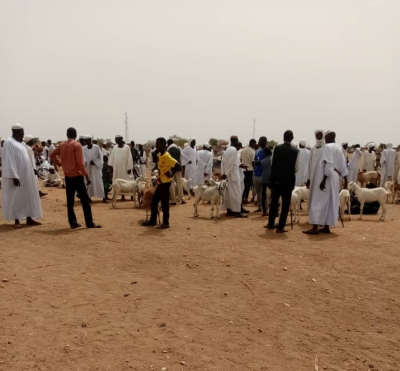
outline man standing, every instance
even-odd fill
[[[182,175],[182,170],[175,172],[171,181],[170,191],[170,195],[171,205],[176,205],[178,200],[183,204],[186,204],[183,194]],[[181,152],[180,148],[175,145],[173,139],[168,139],[167,143],[168,147],[167,150],[170,155],[177,163],[181,163]]]
[[[135,142],[133,141],[130,142],[130,147],[133,163],[134,165],[138,163],[139,161],[139,152],[135,145]]]
[[[231,144],[224,152],[222,156],[221,167],[222,178],[227,180],[227,187],[225,191],[223,207],[227,209],[227,216],[233,216],[239,218],[247,218],[247,215],[242,213],[242,192],[239,169],[240,165],[240,162],[237,149],[239,141],[237,136],[231,136]]]
[[[253,172],[254,170],[252,165],[255,157],[255,151],[256,141],[255,139],[251,139],[248,146],[242,150],[241,155],[241,164],[247,166],[247,170],[244,171],[244,175],[245,177],[244,182],[245,186],[243,196],[243,204],[248,204],[248,199],[250,190],[253,186]]]
[[[348,173],[349,171],[348,178],[348,182],[353,182],[357,183],[358,176],[359,170],[359,161],[361,157],[363,154],[361,151],[360,146],[361,145],[357,144],[355,145],[354,146],[354,150],[353,155],[348,164]]]
[[[349,172],[346,165],[345,158],[343,155],[342,147],[335,142],[336,136],[336,132],[329,130],[325,134],[325,141],[331,152],[334,169],[338,174],[340,179],[339,178],[339,183],[337,191],[339,195],[341,190],[342,178],[344,182],[343,188],[347,190],[348,180],[347,176]]]
[[[90,179],[90,183],[87,188],[88,194],[90,198],[94,197],[103,199],[105,198],[104,191],[104,187],[102,178],[103,162],[103,155],[98,145],[93,144],[90,136],[86,136],[84,137],[86,145],[83,147],[85,166],[86,170]]]
[[[262,169],[261,162],[265,156],[263,149],[267,146],[267,137],[263,136],[259,138],[259,148],[256,153],[253,164],[254,172],[254,185],[257,196],[257,204],[258,208],[254,212],[262,212]]]
[[[67,131],[67,141],[61,144],[51,153],[50,158],[53,162],[58,162],[58,165],[63,167],[65,178],[67,203],[68,219],[71,229],[75,229],[81,226],[77,221],[74,209],[75,194],[77,194],[81,202],[87,228],[101,228],[101,226],[94,223],[89,198],[84,180],[84,176],[89,186],[91,182],[84,166],[82,145],[75,141],[77,135],[75,128],[69,128]],[[60,156],[61,162],[58,160],[57,156]]]
[[[211,152],[211,147],[208,143],[203,146],[203,149],[197,152],[197,179],[196,184],[198,185],[202,185],[206,179],[209,179],[212,174],[213,162],[213,156]]]
[[[302,232],[315,235],[321,232],[326,233],[330,233],[330,226],[336,226],[337,222],[339,205],[339,174],[334,170],[332,155],[330,149],[326,144],[324,140],[324,131],[320,129],[315,131],[316,141],[316,146],[311,150],[309,164],[309,174],[307,182],[307,187],[309,190],[308,210],[309,214],[308,222],[313,225],[312,229]],[[319,230],[319,225],[325,226]]]
[[[298,168],[299,156],[299,150],[294,146],[291,143],[294,137],[292,131],[289,130],[284,133],[284,143],[279,145],[275,146],[272,160],[272,164],[270,182],[272,186],[271,203],[267,228],[272,229],[276,228],[276,233],[284,233],[288,231],[285,228],[288,214],[291,202],[292,191],[294,190],[296,179],[296,173]],[[275,219],[278,212],[279,198],[282,198],[282,203],[280,216],[278,225],[275,225]]]
[[[193,187],[197,186],[197,160],[196,141],[195,139],[191,139],[188,146],[182,150],[181,154],[182,160],[182,165],[185,166],[185,179],[189,180],[188,184],[189,190],[192,192]]]
[[[142,174],[146,175],[146,158],[147,160],[146,152],[143,147],[143,145],[139,144],[139,149],[138,154],[139,152],[139,158],[138,162],[139,166],[139,175]]]
[[[38,183],[39,195],[41,197],[43,197],[47,195],[47,193],[43,193],[40,188],[40,185],[38,177],[38,171],[37,169],[35,156],[32,147],[34,144],[34,139],[32,135],[27,135],[26,137],[25,135],[24,143],[26,147],[27,153],[28,151],[28,156],[32,165],[32,170],[33,170]]]
[[[115,138],[116,143],[113,147],[110,157],[109,161],[109,165],[112,169],[113,177],[113,181],[119,179],[130,180],[130,174],[132,173],[133,165],[133,158],[129,147],[123,143],[123,137],[118,134]]]
[[[376,158],[375,151],[375,143],[369,143],[368,146],[368,151],[363,152],[362,159],[362,169],[364,172],[371,171],[375,171]]]
[[[14,219],[16,228],[21,228],[20,219],[26,219],[26,225],[36,226],[42,224],[32,219],[37,219],[42,218],[42,211],[40,201],[38,185],[26,147],[22,142],[24,137],[24,130],[21,124],[15,124],[12,128],[12,138],[7,139],[4,144],[2,154],[2,212],[3,218],[10,221]]]
[[[395,165],[394,175],[393,180],[395,181],[396,179],[399,183],[400,164],[400,146],[398,146],[396,150]]]
[[[44,141],[41,142],[42,148],[42,156],[44,156],[47,162],[48,160],[49,162],[49,150],[47,146],[47,143]]]
[[[295,185],[299,187],[305,185],[305,184],[307,180],[307,169],[310,152],[306,147],[308,143],[304,140],[300,140],[299,145],[300,149],[299,156],[298,170],[296,174],[296,183]]]
[[[342,142],[342,147],[344,158],[345,156],[345,162],[347,166],[348,160],[348,144],[349,143],[345,142],[343,144]]]
[[[392,143],[388,143],[386,149],[382,152],[381,161],[380,159],[381,167],[381,179],[380,186],[383,187],[390,176],[393,180],[394,171],[396,154],[396,152],[393,148],[392,149],[393,145]]]
[[[58,171],[57,166],[55,162],[56,161],[51,161],[51,157],[50,159],[51,154],[55,149],[55,147],[51,140],[48,140],[47,142],[48,150],[48,154],[50,165],[52,165],[54,166],[56,171]]]
[[[159,183],[157,186],[152,200],[151,211],[151,216],[149,221],[142,222],[142,226],[155,226],[158,212],[158,206],[160,201],[163,213],[163,223],[155,227],[158,229],[169,229],[169,198],[171,181],[175,173],[181,170],[181,165],[174,159],[170,155],[167,151],[166,142],[165,138],[158,138],[156,141],[156,148],[158,156]]]

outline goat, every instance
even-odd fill
[[[295,187],[295,190],[299,190],[300,192],[301,197],[300,204],[300,210],[302,210],[302,201],[304,201],[308,200],[309,196],[309,191],[306,186],[301,186],[303,187]]]
[[[357,179],[363,189],[366,183],[371,182],[372,182],[376,185],[378,185],[380,182],[381,174],[376,171],[371,171],[367,172],[360,172],[358,173],[358,177]]]
[[[362,215],[365,202],[373,202],[378,201],[382,210],[382,215],[380,220],[384,221],[386,214],[386,205],[385,203],[387,198],[388,192],[383,188],[374,188],[372,189],[362,188],[357,184],[351,181],[348,186],[349,190],[355,193],[360,203],[360,219],[362,219]]]
[[[349,220],[351,221],[351,201],[350,192],[346,189],[344,189],[340,192],[339,197],[339,211],[342,216],[344,216],[345,207],[347,206],[347,208],[349,216]]]
[[[131,180],[117,179],[113,181],[112,188],[112,206],[113,208],[117,208],[116,203],[116,199],[119,194],[130,194],[133,196],[134,206],[136,202],[136,194],[138,191],[138,185],[140,181],[146,180],[145,174],[141,174],[136,180]]]
[[[296,217],[297,215],[297,220],[300,224],[300,211],[301,193],[301,189],[296,189],[292,191],[291,201],[290,210],[293,211],[294,211],[294,223],[296,223]]]
[[[188,182],[192,179],[187,180],[184,178],[182,178],[182,184],[183,190],[187,192],[189,201],[191,198],[191,194],[188,186]]]
[[[199,216],[198,209],[198,205],[200,200],[207,201],[211,201],[211,218],[214,219],[214,208],[216,205],[216,217],[220,219],[219,212],[220,206],[222,202],[223,195],[227,186],[226,180],[222,180],[219,185],[209,187],[202,185],[194,187],[195,199],[194,207],[195,209],[194,216],[197,217]]]
[[[387,181],[384,186],[385,190],[389,193],[387,197],[387,203],[392,203],[393,205],[395,198],[395,182],[391,181]]]

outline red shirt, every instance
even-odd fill
[[[84,165],[83,156],[83,152],[81,144],[73,139],[68,139],[68,141],[61,143],[50,155],[51,161],[56,162],[58,166],[62,166],[65,176],[70,177],[86,176],[88,175]],[[57,156],[61,156],[61,164],[57,157]]]

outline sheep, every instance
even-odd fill
[[[351,220],[351,201],[350,192],[346,189],[344,189],[340,192],[339,197],[339,211],[342,216],[344,215],[345,207],[347,206],[348,213],[350,222]]]
[[[370,189],[362,188],[357,184],[351,181],[348,186],[349,190],[355,193],[360,203],[360,219],[362,219],[362,215],[365,202],[373,202],[378,201],[382,210],[382,215],[380,220],[384,221],[386,214],[386,204],[385,204],[387,197],[388,193],[383,187]]]
[[[227,186],[226,180],[222,180],[218,186],[217,185],[209,187],[202,185],[194,187],[195,199],[194,207],[195,209],[194,216],[197,217],[199,216],[197,207],[200,201],[200,200],[207,201],[211,201],[211,219],[215,218],[214,217],[214,206],[216,206],[216,216],[218,219],[220,218],[219,213],[220,206],[222,202],[223,195]]]
[[[395,182],[391,181],[387,181],[384,186],[385,190],[388,191],[387,201],[385,202],[390,203],[392,203],[393,204],[395,200]]]
[[[182,186],[184,191],[186,191],[188,195],[188,198],[190,201],[191,197],[191,193],[188,186],[188,182],[192,179],[187,180],[184,178],[182,178]]]
[[[300,211],[301,193],[301,189],[296,189],[292,191],[291,202],[290,209],[292,213],[294,210],[294,223],[296,223],[296,217],[297,215],[297,220],[300,224]]]
[[[363,188],[365,184],[369,182],[373,182],[376,186],[377,185],[380,183],[380,179],[381,175],[376,171],[371,171],[367,172],[359,172],[358,175],[358,179],[357,179],[361,186]]]

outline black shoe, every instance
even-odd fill
[[[143,221],[141,224],[141,226],[156,226],[156,223],[154,223],[150,221]]]
[[[156,228],[157,229],[169,229],[169,225],[163,224],[159,224],[161,225],[157,225]]]
[[[237,213],[233,216],[236,218],[248,218],[248,215],[241,213]]]
[[[250,211],[246,210],[243,208],[241,209],[241,213],[246,214],[250,213]]]
[[[272,229],[277,229],[278,228],[278,224],[276,224],[272,226],[270,225],[263,226],[265,227],[263,228],[274,230]]]
[[[86,227],[89,229],[91,229],[95,228],[98,229],[103,227],[94,223],[93,224]]]

